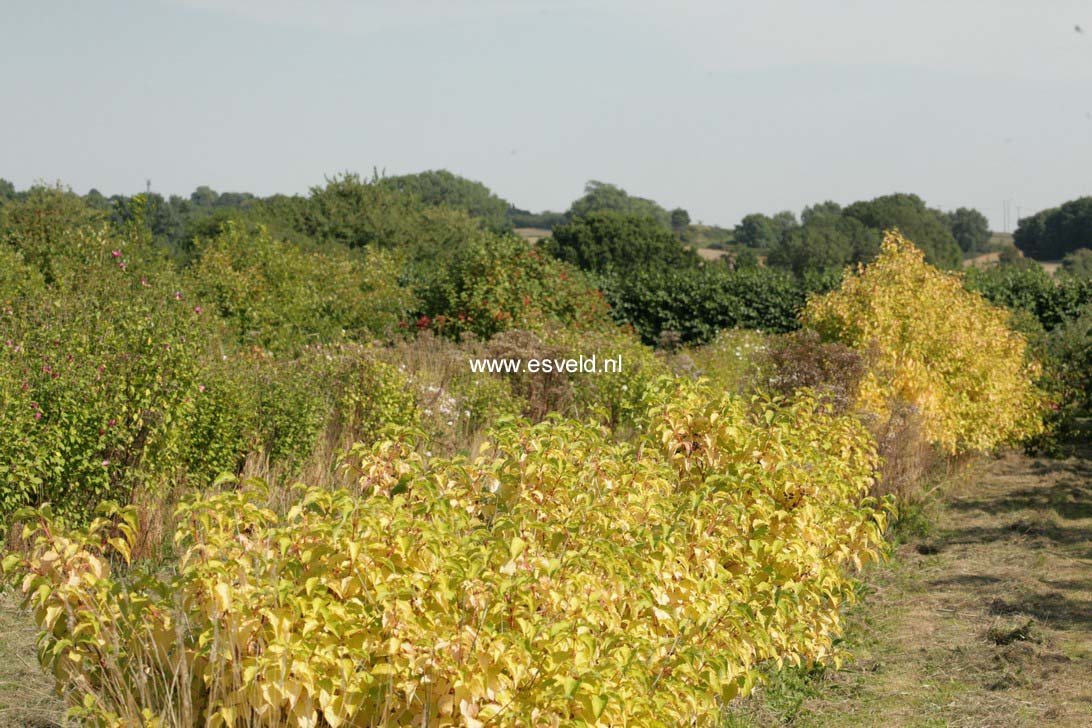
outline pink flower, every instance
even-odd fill
[[[118,250],[113,250],[111,254],[115,258],[117,258],[121,256],[121,252]]]
[[[145,277],[141,277],[140,281],[141,281],[142,286],[146,287],[149,285],[148,284]]]
[[[41,416],[41,412],[37,411],[36,411],[34,416],[36,420],[40,420],[42,415]]]
[[[203,310],[201,306],[197,306],[194,308],[194,312],[199,315],[201,314]]]
[[[183,296],[184,295],[180,292],[176,292],[175,295],[175,299],[178,300],[182,300]]]
[[[117,424],[116,419],[112,419],[108,421],[108,426],[111,427],[115,426]]]
[[[5,341],[5,343],[7,346],[11,346],[13,345],[13,341],[9,339]]]
[[[199,385],[198,389],[200,393],[205,391],[205,385]]]
[[[110,462],[108,459],[104,459],[102,462],[102,466],[104,467],[108,467],[110,463]]]
[[[120,261],[118,264],[119,269],[124,270],[126,266],[126,264],[124,261]]]

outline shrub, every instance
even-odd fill
[[[1037,394],[1032,383],[1038,368],[1027,360],[1025,339],[1008,327],[1010,315],[962,286],[959,278],[939,271],[925,263],[921,252],[897,232],[887,233],[878,259],[845,280],[840,290],[811,299],[803,314],[804,323],[815,328],[827,340],[839,341],[858,350],[875,352],[861,385],[860,406],[884,418],[893,402],[903,401],[921,410],[928,439],[949,453],[990,449],[1012,439],[1033,435],[1040,430]]]
[[[670,373],[669,367],[650,347],[643,345],[633,333],[619,330],[574,335],[564,331],[555,333],[551,339],[566,347],[566,357],[573,358],[595,356],[600,371],[594,374],[578,373],[567,375],[572,389],[571,415],[580,418],[593,418],[618,435],[646,426],[648,409],[652,404],[657,381]],[[620,370],[608,372],[601,370],[606,359],[620,360]]]
[[[253,387],[256,428],[250,450],[267,458],[271,464],[293,474],[312,453],[331,418],[335,406],[336,381],[341,373],[332,357],[328,358],[322,350],[308,349],[300,358],[292,360],[278,360],[261,353],[238,357],[234,365],[244,370],[248,387]]]
[[[0,302],[4,307],[5,313],[8,306],[22,299],[33,298],[45,291],[45,283],[43,277],[37,268],[27,264],[19,251],[0,244]]]
[[[473,373],[468,363],[468,358],[486,356],[482,343],[469,334],[462,343],[438,336],[426,330],[413,339],[396,341],[392,346],[373,351],[406,378],[405,386],[416,398],[414,412],[419,421],[414,423],[428,433],[430,450],[438,453],[470,452],[475,444],[480,444],[481,433],[502,417],[519,415],[528,411],[527,402],[513,392],[513,382],[503,376]],[[407,425],[404,412],[391,420],[394,424]],[[484,346],[489,347],[508,334],[503,333]]]
[[[992,303],[1016,310],[1024,310],[1035,316],[1046,330],[1050,330],[1061,323],[1076,316],[1082,307],[1092,303],[1092,281],[1065,277],[1055,280],[1038,264],[1023,269],[1005,268],[983,270],[971,269],[967,274],[966,283],[968,287],[981,293]]]
[[[602,296],[579,270],[548,257],[518,238],[503,236],[485,236],[453,252],[451,262],[418,285],[424,314],[417,322],[417,328],[433,328],[444,334],[459,337],[468,332],[484,340],[509,329],[540,330],[551,324],[570,327],[576,330],[601,329],[610,326],[609,310]]]
[[[848,412],[856,403],[861,381],[867,369],[865,354],[837,342],[823,342],[816,331],[805,330],[770,338],[760,357],[757,369],[758,376],[753,379],[755,386],[789,398],[804,388],[813,391],[823,403],[838,413]]]
[[[571,352],[565,347],[555,343],[549,343],[533,331],[514,330],[501,333],[489,341],[483,348],[481,358],[518,360],[524,363],[517,372],[500,375],[508,381],[511,390],[525,405],[522,414],[534,422],[542,421],[548,414],[567,412],[572,404],[573,396],[573,384],[568,374],[557,370],[530,372],[525,364],[529,359],[554,360],[569,358]]]
[[[838,282],[837,275],[809,276],[800,280],[785,272],[761,268],[731,270],[724,266],[708,266],[703,268],[680,270],[660,269],[601,277],[600,286],[610,303],[616,320],[633,326],[646,344],[654,345],[664,331],[677,332],[682,343],[697,344],[709,341],[721,330],[737,328],[779,332],[791,331],[799,327],[797,312],[804,305],[808,291],[827,290]]]
[[[1050,334],[1046,344],[1044,386],[1050,394],[1059,415],[1070,418],[1088,414],[1092,409],[1092,306],[1089,306],[1079,315],[1056,327]]]
[[[700,258],[688,247],[684,247],[677,236],[653,217],[610,211],[597,211],[571,221],[554,229],[551,237],[541,244],[542,249],[557,258],[585,270],[599,272],[663,266],[695,266]]]
[[[407,427],[419,424],[420,418],[416,393],[408,377],[392,365],[375,357],[371,352],[366,351],[351,357],[347,369],[337,375],[339,391],[336,409],[340,433],[338,440],[346,447],[354,442],[373,443],[379,440],[384,427],[391,425]]]
[[[138,487],[157,492],[183,473],[186,424],[196,405],[203,348],[213,336],[198,312],[187,302],[167,293],[150,272],[141,276],[140,250],[130,259],[127,249],[102,231],[79,233],[82,265],[65,265],[69,295],[24,301],[3,315],[7,331],[0,352],[0,427],[6,435],[0,439],[0,517],[19,506],[50,501],[69,514],[86,513],[103,498],[127,501]],[[73,256],[72,249],[55,253]]]
[[[641,447],[612,443],[598,427],[555,420],[500,428],[476,461],[424,459],[407,442],[389,441],[353,453],[353,490],[307,489],[284,516],[265,508],[257,485],[190,500],[179,509],[176,540],[181,556],[177,573],[115,572],[110,561],[126,558],[136,527],[132,510],[108,514],[83,532],[71,532],[44,512],[26,515],[30,554],[5,558],[4,571],[20,585],[42,631],[42,661],[72,698],[76,714],[96,723],[357,725],[422,724],[684,724],[711,721],[725,701],[750,690],[763,660],[808,664],[840,659],[831,639],[840,631],[839,605],[855,594],[845,570],[875,555],[885,518],[864,495],[876,458],[867,434],[853,418],[832,418],[806,398],[787,406],[713,397],[702,385],[664,382],[665,405],[656,409]]]
[[[765,378],[762,356],[770,336],[754,330],[740,329],[731,329],[718,332],[710,342],[702,346],[688,349],[687,353],[695,369],[695,373],[708,378],[723,390],[739,393],[749,391],[755,380]]]
[[[239,344],[256,345],[281,353],[297,354],[305,345],[349,340],[365,340],[391,332],[416,306],[411,292],[398,284],[402,266],[395,257],[381,250],[353,251],[333,248],[324,252],[309,252],[296,245],[275,240],[264,226],[227,222],[218,236],[199,245],[200,258],[189,273],[194,295],[207,309],[225,319]]]
[[[6,243],[19,251],[26,262],[38,271],[48,284],[63,283],[66,258],[86,247],[78,244],[82,240],[87,240],[86,233],[100,230],[105,216],[86,204],[80,197],[58,184],[52,187],[38,185],[32,188],[20,199],[5,201],[0,205],[0,244]],[[94,236],[88,242],[94,247]]]
[[[1092,249],[1088,248],[1080,248],[1067,254],[1062,260],[1061,271],[1063,275],[1082,280],[1092,279]]]

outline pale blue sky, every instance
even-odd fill
[[[1092,191],[1092,0],[864,0],[674,1],[661,0],[391,1],[182,0],[78,2],[0,0],[0,175],[24,188],[36,180],[62,180],[80,192],[135,193],[148,177],[158,192],[186,194],[202,183],[221,191],[302,192],[337,171],[402,173],[442,167],[483,182],[522,208],[563,210],[589,179],[608,181],[669,206],[685,206],[696,220],[733,226],[746,212],[791,209],[828,198],[845,202],[895,191],[914,191],[939,208],[974,205],[1001,229],[1003,199],[1027,213]]]

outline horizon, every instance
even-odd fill
[[[455,3],[324,0],[303,10],[284,0],[171,0],[148,5],[116,1],[103,6],[15,7],[0,34],[11,85],[1,175],[20,188],[55,179],[83,194],[93,188],[108,195],[143,192],[147,178],[158,194],[186,196],[199,186],[258,195],[301,194],[337,172],[381,170],[391,176],[442,168],[482,184],[521,209],[564,211],[590,179],[614,183],[634,195],[688,210],[694,222],[731,228],[747,213],[792,210],[829,199],[843,204],[895,192],[911,192],[943,211],[967,206],[984,212],[995,231],[1013,231],[1018,218],[1090,192],[1081,172],[1092,160],[1092,37],[1092,9],[1083,3],[998,2],[985,14],[976,2],[873,3],[863,9],[838,1],[817,8],[799,0],[758,8],[732,3],[597,2]]]

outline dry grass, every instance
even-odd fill
[[[698,248],[696,252],[703,260],[714,261],[724,258],[731,258],[732,254],[730,251],[710,248]]]
[[[743,703],[731,720],[735,725],[862,726],[962,726],[979,728],[1033,726],[1092,726],[1092,463],[1087,454],[1054,462],[1010,454],[986,463],[977,475],[955,489],[937,514],[935,532],[922,534],[900,547],[892,563],[867,572],[865,600],[851,611],[846,643],[859,659],[845,670],[807,679],[807,686],[796,686],[796,699],[784,701],[784,687],[776,680],[766,694]]]
[[[60,698],[53,693],[53,684],[47,675],[40,670],[36,656],[35,639],[36,632],[28,615],[18,610],[11,591],[0,591],[0,728],[9,728],[33,726],[41,728],[64,725],[64,705]]]
[[[516,234],[531,243],[534,244],[550,236],[552,232],[548,229],[538,228],[516,228],[515,230]]]

